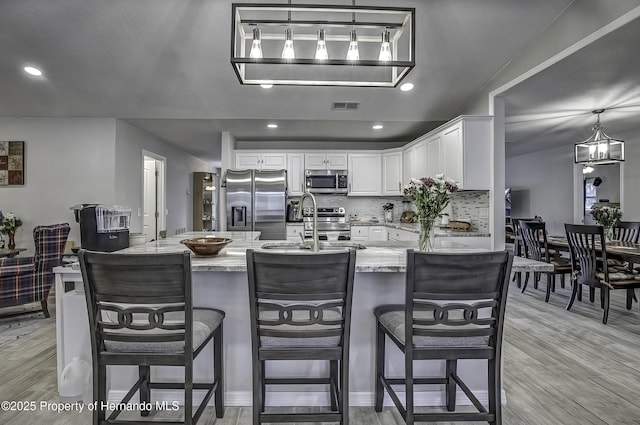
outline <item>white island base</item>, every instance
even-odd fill
[[[225,403],[230,406],[252,406],[252,371],[248,289],[244,251],[250,247],[258,247],[265,241],[254,241],[225,248],[226,253],[219,258],[204,260],[193,258],[193,306],[218,308],[226,312],[224,323],[224,381]],[[376,323],[373,313],[374,307],[385,304],[400,304],[404,302],[405,273],[404,268],[405,249],[384,247],[377,249],[372,247],[358,252],[354,285],[350,353],[350,405],[355,406],[374,406],[375,341]],[[79,270],[59,267],[56,272],[58,359],[58,375],[74,356],[91,361],[86,309]],[[322,386],[305,387],[272,386],[268,388],[266,404],[276,406],[329,406],[328,390]],[[459,360],[458,374],[484,404],[487,399],[487,360]],[[316,376],[327,371],[326,362],[267,361],[267,376]],[[108,367],[109,381],[108,398],[110,402],[119,402],[137,379],[137,367]],[[444,406],[444,391],[442,385],[416,387],[415,405]],[[198,356],[194,365],[194,379],[207,379],[213,377],[212,348],[209,347]],[[387,376],[404,376],[402,353],[387,340]],[[420,361],[415,364],[416,376],[444,376],[444,361]],[[183,368],[167,367],[152,367],[153,380],[183,380]],[[152,399],[160,401],[183,401],[181,391],[152,391]],[[516,259],[514,270],[547,271],[547,264]],[[462,392],[458,390],[458,404],[471,404]],[[76,282],[77,290],[64,289],[64,282]],[[136,252],[150,252],[151,248],[137,248]],[[195,391],[194,400],[199,400],[202,395]],[[387,395],[384,404],[393,405]],[[168,252],[166,246],[156,252]],[[134,247],[124,251],[134,252]],[[182,250],[178,244],[175,250]]]

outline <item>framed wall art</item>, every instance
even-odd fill
[[[24,141],[0,141],[0,186],[24,185],[24,167],[25,163],[24,158]]]

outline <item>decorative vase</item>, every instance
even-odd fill
[[[434,250],[435,246],[435,220],[431,219],[422,219],[418,222],[420,223],[419,246],[419,250],[425,252],[430,252]]]
[[[15,249],[15,233],[13,232],[9,232],[8,235],[9,239],[8,244],[8,249],[12,249],[11,250]]]
[[[391,210],[385,210],[384,213],[384,219],[386,223],[391,223],[393,220],[393,211]]]
[[[609,242],[613,240],[613,227],[611,226],[604,226],[604,230],[605,242]]]

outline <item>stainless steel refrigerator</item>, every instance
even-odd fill
[[[225,177],[226,193],[227,231],[261,231],[260,239],[267,240],[282,240],[286,239],[285,219],[286,215],[286,170],[227,170]]]

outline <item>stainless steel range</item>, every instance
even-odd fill
[[[347,221],[345,208],[341,207],[317,207],[318,240],[350,240],[350,226]],[[304,238],[312,238],[313,226],[313,209],[306,206],[303,210]]]

